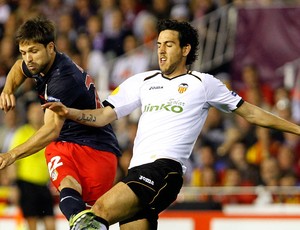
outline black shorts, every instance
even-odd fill
[[[24,217],[38,217],[53,216],[54,212],[53,208],[54,202],[53,197],[49,189],[46,185],[42,186],[27,182],[26,181],[18,180],[17,183],[18,187],[20,191],[20,199],[19,203]]]
[[[152,227],[151,229],[156,229],[157,227],[158,214],[165,209],[175,201],[183,183],[182,168],[181,164],[176,161],[169,159],[159,159],[154,162],[146,164],[129,169],[128,174],[122,181],[128,185],[135,194],[139,197],[140,201],[144,207],[144,209],[133,217],[120,223],[122,224],[136,220],[146,218],[150,223]]]

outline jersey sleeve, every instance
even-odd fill
[[[129,114],[137,108],[141,106],[140,93],[140,87],[143,82],[143,78],[141,75],[137,74],[127,79],[122,83],[110,94],[106,100],[114,109],[117,115],[118,119],[125,116]]]
[[[205,86],[207,101],[210,105],[224,112],[229,113],[235,110],[243,103],[243,99],[236,93],[235,92],[228,89],[225,84],[218,79],[212,76],[207,74],[203,79]]]

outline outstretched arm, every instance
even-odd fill
[[[114,121],[115,120],[117,120],[117,116],[114,110],[109,106],[103,108],[87,110],[81,110],[67,107],[60,102],[49,102],[43,105],[42,104],[42,108],[47,109],[46,108],[51,110],[56,113],[60,116],[73,120],[81,124],[87,125],[89,126],[100,127],[104,126]]]
[[[5,110],[3,111],[8,112],[10,110],[15,108],[16,104],[14,93],[19,86],[23,83],[26,78],[23,73],[22,70],[22,60],[17,60],[9,72],[2,92],[0,96],[0,109]]]
[[[249,122],[256,125],[268,128],[276,129],[285,132],[294,133],[292,134],[300,135],[300,126],[297,125],[293,123],[271,113],[256,106],[245,101],[239,108],[235,110],[235,114],[236,113],[244,118]]]
[[[32,136],[28,140],[22,144],[16,147],[5,153],[0,153],[0,170],[12,164],[17,160],[31,155],[36,153],[40,150],[47,146],[50,142],[54,141],[59,135],[61,129],[65,119],[60,116],[49,110],[45,112],[44,125]]]

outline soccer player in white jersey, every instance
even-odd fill
[[[189,158],[196,140],[203,126],[210,108],[214,107],[226,113],[234,112],[254,124],[300,135],[300,127],[290,122],[272,114],[243,100],[240,96],[230,90],[220,81],[211,75],[189,70],[188,66],[195,61],[198,47],[198,33],[189,23],[170,20],[159,21],[158,29],[157,52],[160,70],[149,71],[134,75],[123,82],[107,99],[104,103],[107,107],[95,110],[77,110],[65,107],[62,103],[58,102],[45,104],[44,107],[52,110],[60,115],[87,125],[96,126],[102,126],[127,115],[140,106],[142,112],[134,144],[133,155],[127,176],[101,197],[97,201],[90,211],[78,214],[74,229],[96,229],[107,230],[109,225],[119,222],[121,230],[148,230],[157,229],[158,214],[169,206],[176,198],[182,186],[182,176],[186,171],[185,161]]]

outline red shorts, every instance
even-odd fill
[[[117,158],[115,154],[108,152],[96,150],[90,147],[67,142],[51,142],[46,148],[45,155],[48,166],[49,174],[52,182],[57,189],[61,183],[62,179],[69,175],[73,177],[81,184],[82,190],[82,199],[89,205],[93,205],[97,199],[112,187],[115,179],[117,167]]]

